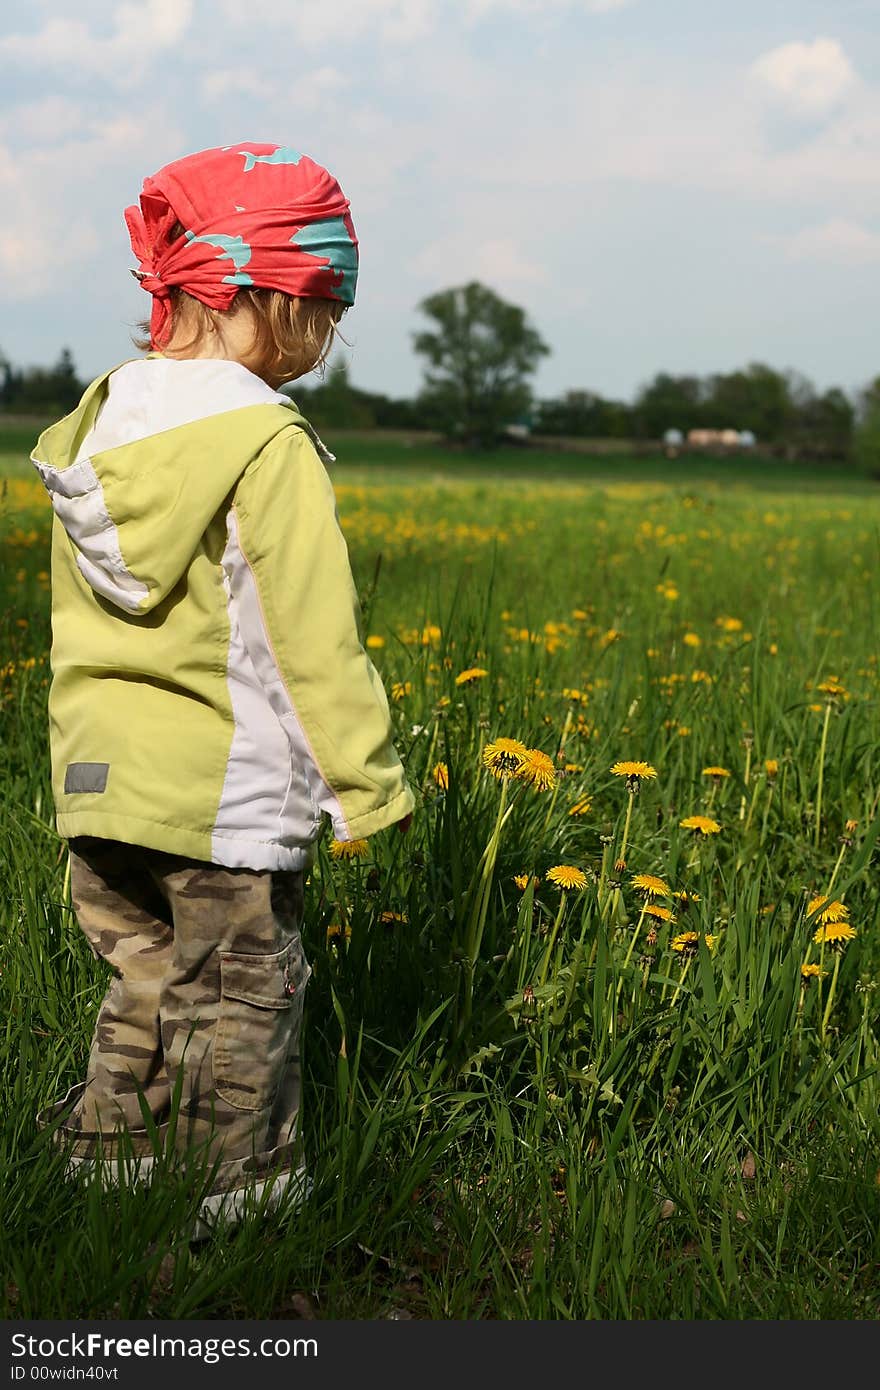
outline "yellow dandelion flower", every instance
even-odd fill
[[[813,935],[813,942],[820,945],[824,943],[834,946],[836,945],[842,948],[845,943],[855,938],[857,934],[856,930],[849,922],[841,920],[820,926]]]
[[[342,938],[347,941],[351,938],[352,932],[351,926],[347,924],[343,925],[338,922],[331,922],[328,926],[326,932],[326,939],[329,942],[336,938]]]
[[[675,917],[671,909],[659,904],[649,902],[644,905],[643,911],[647,915],[658,920],[671,923],[675,921]]]
[[[526,757],[528,750],[520,740],[502,736],[484,746],[482,754],[483,765],[498,779],[515,776]]]
[[[765,768],[766,774],[769,779],[775,778],[778,774],[778,760],[774,759],[765,760]]]
[[[576,774],[584,772],[584,766],[573,762],[567,762],[564,766],[564,770],[566,774]]]
[[[696,633],[690,631],[683,634],[683,643],[687,646],[694,648],[698,648],[702,644],[700,636]]]
[[[366,647],[369,649],[383,649],[386,644],[385,638],[379,635],[371,634],[366,638]]]
[[[472,684],[488,676],[488,671],[481,668],[469,668],[459,673],[455,679],[455,685],[462,686]]]
[[[662,878],[651,874],[636,874],[630,879],[633,886],[643,891],[649,896],[670,896],[670,888]]]
[[[845,699],[849,697],[849,693],[845,686],[841,683],[836,675],[829,675],[824,681],[819,683],[817,688],[831,698],[837,697],[841,697]]]
[[[699,948],[699,933],[695,931],[689,931],[677,935],[670,944],[671,949],[682,956],[696,956]],[[717,935],[707,934],[702,938],[710,952],[714,950],[717,939]]]
[[[530,881],[534,889],[538,887],[541,881],[539,877],[534,875],[530,876],[526,873],[514,875],[514,882],[519,889],[524,892],[529,887]]]
[[[444,790],[448,790],[449,780],[449,773],[447,764],[444,762],[438,762],[432,770],[432,776],[437,786]]]
[[[696,892],[691,890],[674,890],[671,896],[678,900],[684,908],[693,903],[698,902],[702,900],[700,895]]]
[[[809,918],[818,912],[818,920],[820,924],[837,923],[846,921],[849,916],[849,909],[846,904],[839,900],[830,900],[823,894],[810,900],[807,910]]]
[[[718,766],[709,766],[702,769],[702,775],[707,776],[711,776],[718,779],[730,777],[731,773],[728,769]]]
[[[378,921],[383,924],[408,924],[409,919],[406,915],[392,910],[385,910],[380,915]]]
[[[563,890],[581,890],[587,887],[587,878],[583,871],[574,866],[564,865],[557,865],[547,870],[546,877],[553,884]]]
[[[575,801],[568,810],[568,815],[573,816],[578,816],[587,815],[590,811],[592,807],[592,801],[590,797],[584,796]]]
[[[642,761],[618,761],[610,769],[612,774],[637,780],[656,778],[657,772],[651,765]]]
[[[556,770],[552,759],[545,753],[538,749],[527,749],[525,757],[515,775],[519,778],[527,782],[538,791],[545,791],[553,787],[556,781]]]
[[[330,844],[330,854],[335,859],[358,859],[363,858],[369,853],[369,847],[367,839],[353,839],[349,841],[340,841],[334,838]]]
[[[428,624],[423,629],[421,635],[421,644],[425,646],[430,645],[440,640],[442,633],[441,628],[435,624]]]
[[[858,820],[848,819],[845,823],[845,832],[848,836],[854,834],[859,824]]]
[[[820,970],[819,964],[807,962],[801,965],[800,970],[801,976],[805,983],[809,983],[811,979],[823,977],[828,973]]]
[[[720,823],[711,818],[700,815],[683,818],[679,823],[682,828],[691,829],[706,836],[719,833],[721,829]]]
[[[404,682],[393,682],[391,688],[392,699],[399,701],[412,693],[412,684],[409,680]]]

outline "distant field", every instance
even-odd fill
[[[506,445],[491,451],[462,450],[447,445],[428,432],[324,430],[325,441],[339,462],[330,471],[349,481],[422,481],[426,475],[439,482],[501,478],[512,480],[568,480],[597,485],[619,482],[669,483],[677,486],[702,484],[742,488],[841,491],[880,496],[880,482],[868,480],[847,469],[824,464],[805,465],[751,453],[729,458],[689,454],[670,461],[662,454],[626,453],[619,441],[600,441],[606,448],[599,454],[580,453],[574,440],[569,448]],[[0,477],[35,477],[28,455],[45,423],[17,418],[10,424],[0,416]]]
[[[20,424],[0,444],[0,708],[0,1080],[5,1100],[0,1128],[0,1316],[55,1318],[283,1317],[376,1318],[870,1319],[880,1312],[880,884],[875,863],[880,821],[880,489],[858,478],[759,459],[598,458],[506,448],[490,456],[458,455],[423,440],[326,433],[340,460],[331,470],[364,610],[364,636],[388,692],[397,741],[419,804],[409,835],[376,835],[351,862],[332,858],[325,838],[308,888],[305,947],[315,969],[305,1006],[305,1139],[316,1191],[306,1208],[190,1248],[198,1172],[103,1199],[62,1182],[62,1163],[34,1131],[33,1111],[80,1078],[106,971],[90,955],[70,912],[65,849],[53,827],[47,741],[50,508],[25,458],[32,434]],[[492,750],[500,737],[522,742],[505,778]]]

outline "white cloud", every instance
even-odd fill
[[[551,11],[575,9],[594,14],[608,13],[628,6],[634,0],[467,0],[468,18],[477,18],[496,10],[505,10],[529,14],[544,15]]]
[[[8,35],[0,39],[0,58],[18,64],[40,66],[62,66],[68,74],[98,74],[121,87],[142,76],[156,54],[179,43],[189,27],[193,10],[193,0],[144,0],[137,4],[126,0],[113,9],[111,33],[105,37],[97,36],[81,19],[49,18],[42,28],[32,33]]]
[[[821,36],[812,42],[793,41],[769,51],[755,60],[750,69],[751,76],[770,98],[796,117],[820,118],[830,114],[857,82],[856,74],[839,41]]]
[[[439,281],[462,283],[478,278],[505,291],[546,284],[548,280],[546,268],[539,262],[524,255],[519,245],[509,238],[489,238],[475,241],[461,236],[453,236],[434,241],[423,247],[408,263],[407,269],[414,274]]]
[[[252,0],[244,7],[239,0],[221,0],[222,11],[229,21],[240,26],[252,24],[255,18],[292,27],[304,43],[312,45],[350,41],[372,33],[380,40],[407,44],[460,22],[473,23],[497,10],[541,17],[549,12],[582,11],[594,14],[606,13],[630,5],[634,0],[454,0],[458,15],[451,15],[453,0],[325,0],[312,4],[288,0]]]
[[[324,66],[297,76],[296,80],[282,85],[254,68],[223,69],[207,73],[201,81],[202,95],[207,102],[218,102],[236,94],[265,102],[273,102],[281,98],[289,106],[314,106],[349,85],[347,78],[334,67]]]
[[[871,231],[858,223],[839,218],[833,218],[820,224],[804,228],[788,240],[785,247],[787,258],[796,261],[820,261],[848,265],[864,265],[880,263],[880,234]]]
[[[121,212],[126,203],[135,202],[142,177],[164,162],[156,153],[180,148],[180,134],[152,110],[134,110],[125,116],[101,120],[73,102],[50,96],[41,102],[10,109],[0,121],[0,202],[6,211],[0,229],[0,261],[6,268],[3,297],[11,301],[34,299],[69,284],[72,276],[83,281],[85,303],[89,284],[101,277],[108,254],[117,262],[129,246]],[[52,119],[63,119],[61,137]],[[23,130],[31,137],[26,145],[22,140]]]
[[[252,25],[255,21],[282,24],[293,29],[305,44],[316,45],[330,41],[349,41],[373,32],[379,39],[406,43],[425,35],[434,27],[438,0],[321,0],[317,3],[301,3],[297,0],[252,0],[244,7],[239,0],[221,0],[223,13],[230,22],[239,26]]]

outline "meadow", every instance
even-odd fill
[[[304,941],[314,971],[306,999],[304,1129],[314,1191],[308,1204],[191,1245],[200,1188],[198,1171],[109,1195],[63,1181],[63,1160],[36,1130],[33,1113],[80,1078],[107,972],[88,951],[70,911],[65,846],[53,829],[47,738],[50,509],[25,460],[27,427],[0,440],[0,739],[2,1079],[0,1186],[3,1317],[519,1319],[869,1319],[880,1313],[877,838],[880,828],[877,595],[880,486],[844,475],[750,460],[586,458],[511,449],[485,460],[401,440],[331,439],[338,504],[362,601],[365,641],[388,689],[398,744],[419,804],[410,833],[385,832],[345,855],[325,836],[308,889]]]

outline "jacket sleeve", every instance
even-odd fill
[[[342,840],[367,837],[399,820],[414,808],[414,798],[393,743],[388,700],[379,675],[362,645],[360,610],[331,482],[312,442],[300,427],[285,428],[246,469],[236,488],[228,520],[229,540],[223,562],[227,580],[237,604],[242,637],[273,709],[287,731],[293,754],[304,768],[314,803],[331,816],[335,838]]]

